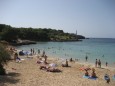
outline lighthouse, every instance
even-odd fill
[[[76,37],[77,35],[77,29],[76,31]]]
[[[76,38],[78,41],[77,33],[77,29],[76,32]]]

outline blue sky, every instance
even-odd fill
[[[64,32],[75,33],[77,29],[77,31],[79,35],[83,35],[87,37],[92,37],[111,38],[115,38],[115,0],[0,0],[0,23],[10,25],[14,27],[26,27],[41,28],[45,28],[60,29],[64,31]]]

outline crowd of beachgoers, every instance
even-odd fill
[[[95,66],[87,64],[83,64],[78,61],[78,60],[70,58],[71,59],[63,59],[54,57],[50,57],[46,55],[46,52],[48,51],[43,51],[41,52],[39,48],[37,52],[35,52],[34,48],[27,51],[23,50],[18,50],[13,47],[14,48],[10,47],[8,49],[11,53],[12,51],[12,59],[5,67],[7,74],[6,76],[0,76],[1,80],[0,78],[0,86],[31,86],[31,85],[35,86],[39,85],[40,86],[93,86],[91,85],[98,86],[106,86],[110,85],[111,86],[115,86],[115,69],[111,69],[108,67],[108,63],[106,61],[106,68],[103,68],[101,65],[101,61],[96,59],[95,63],[94,64]],[[88,56],[87,55],[84,59],[85,59],[87,63],[88,60]]]

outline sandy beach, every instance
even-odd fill
[[[48,57],[47,62],[50,63],[55,63],[57,64],[57,68],[63,71],[58,73],[48,72],[44,70],[40,70],[40,64],[37,64],[37,60],[38,60],[37,56],[33,56],[33,58],[27,58],[27,56],[22,56],[19,58],[24,59],[20,63],[13,60],[11,61],[6,65],[5,66],[6,72],[7,70],[7,75],[4,76],[0,76],[0,86],[115,86],[115,82],[112,78],[112,77],[115,73],[115,69],[111,70],[108,68],[95,68],[96,72],[98,78],[95,80],[83,78],[85,71],[80,70],[80,68],[84,66],[86,67],[89,65],[81,64],[78,62],[69,62],[69,65],[72,67],[62,67],[61,65],[61,61],[59,59],[51,57]],[[104,74],[108,74],[110,77],[110,82],[108,85],[104,79]],[[93,66],[91,65],[88,66],[91,68],[93,68]],[[91,74],[91,70],[90,69],[89,74]]]

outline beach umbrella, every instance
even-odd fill
[[[32,53],[28,51],[23,51],[24,55],[30,55]]]
[[[57,67],[57,64],[53,63],[52,63],[48,65],[52,67]]]
[[[79,69],[83,71],[86,70],[91,70],[91,68],[87,67],[82,67]]]

